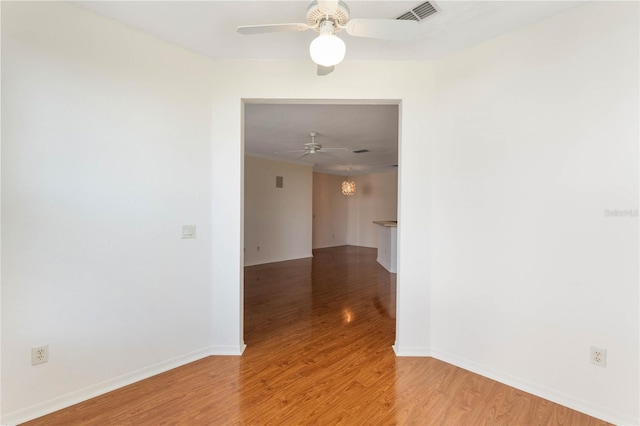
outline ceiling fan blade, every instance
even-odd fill
[[[309,29],[309,25],[302,23],[289,23],[285,24],[275,24],[255,25],[243,26],[237,27],[237,32],[246,35],[267,33],[280,32],[294,32],[305,31]]]
[[[388,40],[404,41],[408,41],[412,39],[418,34],[420,24],[416,21],[410,20],[382,19],[352,19],[347,23],[346,30],[349,35],[360,37],[364,37]]]
[[[348,150],[348,148],[323,148],[319,151],[322,152],[332,150]]]
[[[296,159],[300,159],[311,154],[308,153],[306,153],[302,155],[296,158]]]
[[[333,13],[338,7],[339,0],[318,0],[318,5],[320,9],[326,13]]]
[[[275,151],[274,154],[283,154],[294,153],[298,153],[307,152],[307,151],[303,149],[301,150],[295,150],[279,151]]]
[[[320,76],[324,76],[329,74],[334,71],[334,66],[327,67],[320,65],[318,65],[317,68],[317,75]]]

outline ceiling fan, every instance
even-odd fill
[[[346,46],[343,40],[334,35],[344,29],[351,36],[389,40],[406,41],[413,39],[418,33],[418,22],[413,20],[383,19],[350,19],[350,12],[345,2],[341,0],[312,0],[307,7],[306,16],[306,23],[291,23],[241,26],[236,29],[239,34],[255,34],[288,31],[297,32],[312,29],[320,34],[310,45],[310,53],[312,60],[318,65],[317,75],[322,76],[331,73],[336,65],[342,61],[346,52]]]
[[[283,151],[288,153],[299,152],[304,153],[296,159],[302,158],[308,155],[319,154],[323,154],[328,155],[334,157],[334,156],[328,153],[328,151],[347,150],[347,148],[323,148],[321,144],[315,142],[315,137],[319,134],[315,131],[311,131],[309,134],[311,138],[311,142],[304,144],[303,149],[299,150]]]

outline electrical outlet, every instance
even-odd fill
[[[592,364],[602,367],[606,367],[606,363],[607,353],[606,349],[599,348],[591,346],[591,355],[590,359]]]
[[[44,346],[36,347],[31,349],[31,359],[32,365],[36,365],[41,364],[48,362],[49,358],[49,349],[48,344]]]

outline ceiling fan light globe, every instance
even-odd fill
[[[334,66],[341,62],[344,58],[346,51],[346,46],[343,40],[332,34],[320,34],[317,38],[312,41],[310,45],[310,54],[313,61],[317,64],[326,67]]]

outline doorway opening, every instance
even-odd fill
[[[247,311],[255,308],[256,297],[277,298],[276,291],[269,296],[269,289],[247,292],[247,280],[267,281],[279,278],[269,276],[265,271],[272,271],[288,262],[291,269],[282,274],[297,274],[297,281],[289,284],[297,291],[309,296],[308,301],[296,300],[297,308],[312,315],[314,295],[314,276],[318,278],[321,267],[320,257],[334,259],[333,267],[349,268],[340,261],[375,256],[378,245],[378,227],[373,221],[395,221],[398,216],[398,167],[400,100],[247,100],[243,102],[242,134],[244,153],[243,178],[243,265],[252,269],[243,275],[243,312],[245,341],[250,347],[256,338],[255,312]],[[373,307],[393,317],[395,331],[395,274],[387,274],[387,284],[375,277],[377,289],[382,293],[372,298]],[[350,196],[342,195],[341,184],[347,178],[356,182],[356,193]],[[348,307],[344,307],[344,317],[354,318]],[[352,266],[346,273],[354,273],[356,267]],[[276,323],[268,333],[277,332]],[[268,307],[262,302],[260,309]]]

